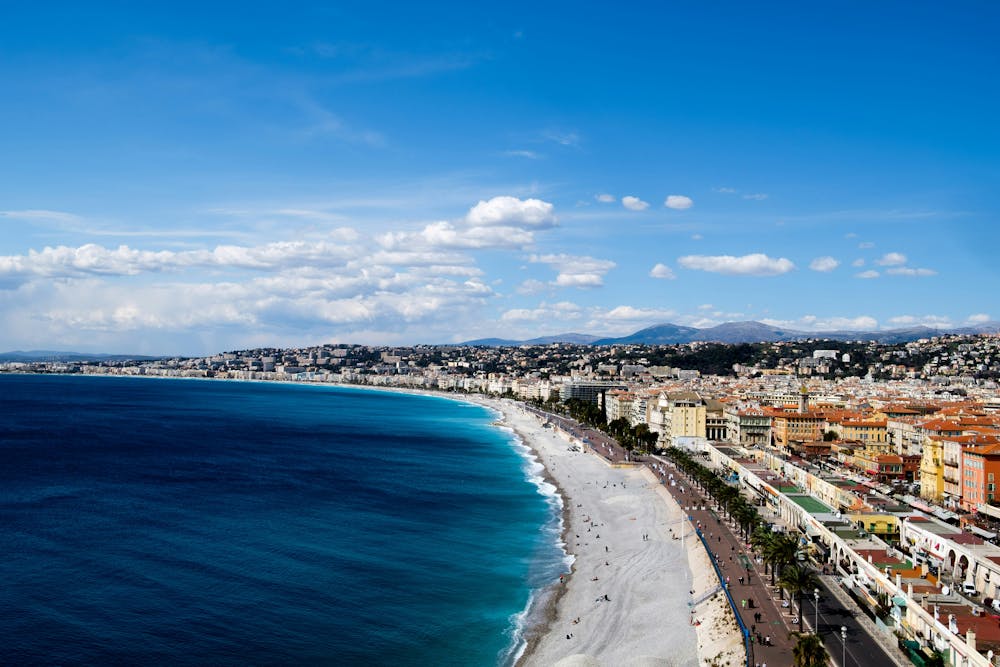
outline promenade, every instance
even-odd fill
[[[569,419],[528,407],[530,412],[582,441],[611,464],[633,463],[644,464],[655,473],[662,487],[683,510],[688,521],[684,540],[698,539],[694,531],[700,527],[710,554],[724,577],[729,577],[728,587],[735,611],[751,634],[749,665],[791,665],[796,638],[790,634],[799,630],[797,602],[783,600],[780,590],[771,584],[771,574],[765,574],[765,566],[738,533],[738,529],[723,515],[717,511],[715,502],[696,489],[690,479],[667,459],[659,456],[630,457],[616,441],[602,432]],[[908,665],[907,661],[889,637],[884,636],[840,589],[835,576],[820,576],[820,597],[817,603],[813,595],[807,595],[803,601],[802,632],[813,632],[816,625],[833,664],[837,666]],[[712,603],[713,595],[698,595],[691,606],[691,621],[696,622]],[[674,474],[676,485],[669,484],[669,474]],[[789,531],[795,527],[782,526]]]

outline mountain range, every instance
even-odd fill
[[[514,340],[494,338],[481,339],[465,342],[460,345],[491,347],[568,343],[584,345],[604,345],[627,344],[660,345],[681,344],[699,341],[733,344],[739,343],[772,342],[812,339],[825,339],[843,341],[872,341],[889,344],[906,342],[938,335],[954,334],[965,335],[992,334],[1000,333],[1000,322],[990,322],[974,326],[950,329],[938,329],[922,326],[879,331],[841,331],[807,332],[777,327],[754,321],[730,322],[707,328],[698,328],[668,323],[660,324],[645,328],[623,337],[602,337],[576,333],[569,333],[518,341]]]
[[[0,363],[19,362],[23,363],[42,362],[69,363],[91,361],[146,361],[159,359],[163,357],[139,355],[95,354],[60,351],[41,350],[23,351],[18,350],[0,353]]]

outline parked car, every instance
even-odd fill
[[[978,595],[978,591],[977,591],[974,583],[966,581],[962,585],[961,589],[964,594],[971,597]]]

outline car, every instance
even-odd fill
[[[966,595],[972,597],[978,595],[974,582],[965,581],[967,582],[963,582],[961,590]]]

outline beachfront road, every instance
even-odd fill
[[[819,606],[818,611],[818,626],[819,634],[828,652],[838,666],[845,657],[847,667],[875,665],[889,665],[898,664],[867,631],[856,618],[860,612],[845,607],[830,591],[828,585],[838,585],[833,577],[821,577]],[[805,622],[811,627],[816,617],[815,599],[811,595],[806,597],[803,603]],[[842,638],[841,627],[846,628],[846,646]]]

